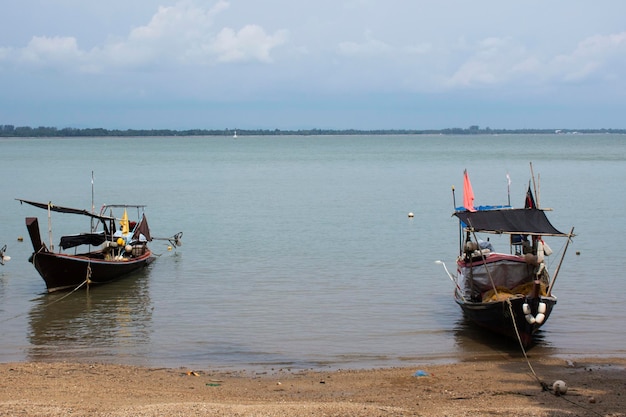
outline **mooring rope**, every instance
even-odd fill
[[[75,292],[83,286],[90,283],[89,282],[87,278],[85,281],[84,281],[70,292],[66,294],[62,297],[48,304],[49,305],[55,304],[56,303],[66,298],[70,295]]]
[[[490,268],[487,265],[485,254],[480,250],[480,246],[478,246],[478,249],[480,253],[481,259],[484,265],[485,265],[485,269],[486,271],[491,284],[494,291],[495,296],[497,297],[499,296],[499,292],[492,277]],[[478,245],[478,238],[472,226],[472,233]],[[470,225],[471,227],[471,222]]]
[[[512,304],[509,299],[506,299],[509,309],[515,332],[523,354],[529,368],[532,374],[542,388],[543,391],[546,391],[566,401],[571,404],[586,410],[598,416],[602,416],[603,415],[589,408],[576,403],[568,399],[556,392],[550,389],[550,387],[543,381],[539,377],[536,373],[531,364],[523,344],[515,321],[515,317],[513,311]]]
[[[89,278],[88,278],[80,284],[70,292],[61,297],[60,298],[50,302],[45,306],[47,307],[61,301],[69,296],[86,284],[90,282]],[[25,312],[24,312],[0,321],[2,323],[9,321],[25,315],[29,313]],[[88,277],[90,274],[89,272]]]
[[[54,301],[47,305],[51,305],[64,299],[75,292],[83,286],[85,285],[89,286],[91,282],[90,278],[92,273],[91,268],[90,261],[89,259],[87,266],[86,277],[84,281],[71,291],[60,298]]]
[[[60,298],[49,303],[48,306],[49,306],[61,301],[69,296],[78,290],[85,285],[87,285],[88,286],[91,282],[90,278],[91,276],[91,271],[90,260],[88,263],[86,277],[84,281],[71,291]]]
[[[528,365],[530,370],[535,378],[542,388],[544,390],[550,390],[546,383],[541,380],[536,373],[533,368],[528,357],[519,333],[515,319],[515,317],[510,299],[507,299],[506,301],[509,307],[511,318],[515,332],[523,354],[526,361]]]
[[[90,260],[87,269],[87,275],[85,280],[70,292],[66,294],[62,297],[47,304],[49,306],[61,301],[69,296],[86,284],[88,285],[91,281],[90,282],[91,271]],[[24,312],[0,321],[0,324],[17,318],[23,316],[27,314],[27,312]],[[35,256],[36,254],[32,255]],[[33,261],[34,264],[34,258]]]
[[[91,279],[92,273],[91,264],[89,259],[87,267],[87,270],[85,282],[89,285],[91,282],[90,277]]]

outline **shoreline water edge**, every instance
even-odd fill
[[[575,361],[556,358],[531,359],[532,367],[523,360],[502,358],[494,360],[469,360],[452,364],[421,364],[411,367],[326,371],[275,369],[268,371],[217,371],[181,368],[154,368],[108,364],[59,362],[53,363],[33,362],[1,363],[0,415],[24,416],[43,415],[137,416],[174,415],[292,416],[296,415],[357,416],[491,416],[498,415],[561,416],[625,416],[626,396],[621,395],[626,387],[626,358],[588,358]],[[560,393],[553,390],[553,383],[560,380],[565,382],[565,390]]]

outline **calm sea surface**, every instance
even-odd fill
[[[92,361],[162,367],[219,368],[353,368],[407,365],[501,355],[520,356],[515,345],[490,346],[488,337],[467,324],[453,300],[453,285],[436,259],[445,261],[452,270],[458,246],[458,225],[451,216],[454,206],[452,187],[456,185],[456,202],[462,201],[462,172],[467,167],[478,205],[507,203],[507,172],[511,177],[510,196],[513,206],[522,206],[532,167],[540,185],[540,206],[554,208],[549,219],[562,232],[574,227],[577,235],[568,249],[555,286],[558,303],[530,356],[626,355],[625,293],[626,135],[505,135],[497,136],[373,136],[216,138],[212,137],[0,139],[0,246],[6,243],[12,260],[0,268],[0,361]],[[23,218],[38,215],[42,232],[47,236],[46,212],[14,201],[21,198],[90,210],[92,170],[96,208],[103,203],[146,204],[153,236],[166,237],[183,230],[183,247],[170,251],[162,240],[151,244],[159,258],[146,270],[117,283],[71,294],[46,294],[44,282],[27,260],[32,251]],[[56,245],[61,234],[83,231],[89,225],[63,215],[53,216],[53,237]],[[551,271],[555,269],[565,241],[552,239]],[[494,237],[495,246],[506,249],[506,239]]]

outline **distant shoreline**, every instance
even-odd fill
[[[270,129],[195,129],[183,130],[161,129],[130,129],[78,128],[34,127],[7,125],[0,125],[0,137],[115,137],[182,136],[211,136],[230,137],[253,136],[320,136],[343,135],[490,135],[513,134],[552,134],[556,135],[567,134],[626,134],[626,129],[501,129],[481,128],[477,126],[471,126],[467,128],[428,129],[424,130],[414,129],[378,129],[370,130],[348,129],[306,129],[292,130]]]

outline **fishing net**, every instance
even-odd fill
[[[482,302],[494,302],[503,301],[518,295],[529,296],[533,294],[534,290],[534,282],[529,282],[519,285],[512,289],[498,286],[495,290],[492,289],[485,292],[482,297]],[[547,293],[546,290],[547,286],[543,283],[540,283],[539,294],[544,297]]]

